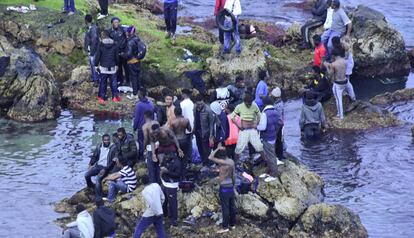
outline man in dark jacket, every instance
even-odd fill
[[[94,61],[95,55],[99,45],[99,37],[97,25],[92,22],[93,18],[89,13],[85,17],[85,22],[87,29],[84,40],[84,51],[88,54],[89,64],[90,64],[92,81],[97,83],[98,81],[97,73],[95,68]]]
[[[117,225],[115,222],[115,216],[116,218],[115,212],[111,208],[104,206],[104,202],[102,198],[98,197],[95,202],[96,204],[96,208],[93,213],[92,218],[93,216],[94,230],[94,238],[101,238],[108,237],[114,234]]]
[[[125,129],[123,127],[119,128],[118,128],[117,132],[118,136],[117,146],[119,151],[119,154],[128,161],[128,165],[132,168],[133,168],[137,161],[138,157],[137,145],[132,134],[126,133]]]
[[[301,110],[301,114],[299,123],[301,131],[306,139],[315,139],[319,138],[321,133],[321,129],[326,128],[326,121],[323,107],[322,107],[321,103],[316,100],[314,94],[311,92],[306,92],[305,97],[305,101],[303,105]]]
[[[330,99],[332,95],[332,92],[330,84],[325,71],[320,68],[315,66],[313,67],[315,75],[313,80],[311,80],[310,87],[311,91],[316,95],[317,102],[318,101],[322,103]]]
[[[106,99],[107,81],[109,78],[110,82],[110,86],[112,94],[112,101],[117,102],[121,101],[117,87],[117,79],[116,75],[118,59],[119,59],[117,47],[113,40],[109,36],[109,31],[102,31],[102,39],[95,56],[95,66],[99,66],[100,78],[99,90],[98,95],[98,99],[99,103],[104,104]]]
[[[126,32],[124,28],[120,25],[120,19],[117,17],[113,17],[111,20],[112,27],[110,30],[110,35],[111,39],[113,39],[116,44],[118,48],[118,53],[121,54],[126,53],[127,49],[127,43]],[[130,84],[128,68],[127,61],[126,59],[121,57],[117,65],[118,67],[117,75],[118,79],[118,84],[120,85],[124,85],[126,86]],[[124,78],[123,71],[125,72],[125,76]]]
[[[237,77],[236,75],[235,81],[234,83],[227,86],[227,87],[232,94],[234,96],[230,102],[233,106],[234,107],[235,107],[241,103],[243,103],[243,99],[245,94],[247,90],[244,77],[242,75],[238,75]]]
[[[302,38],[303,40],[302,47],[305,48],[311,47],[310,42],[309,35],[309,31],[314,29],[324,24],[327,14],[327,10],[330,4],[325,0],[314,0],[314,4],[311,11],[312,13],[312,18],[305,23],[301,28]],[[327,1],[331,2],[330,0]]]
[[[227,115],[224,111],[221,105],[221,104],[216,101],[212,103],[211,103],[210,107],[214,114],[215,122],[214,120],[215,139],[215,143],[214,148],[216,148],[221,142],[221,146],[224,146],[225,141],[226,141],[229,136],[230,131],[229,126]]]
[[[127,30],[127,52],[124,58],[127,60],[128,70],[129,74],[129,78],[132,84],[133,91],[133,95],[128,96],[129,99],[136,100],[138,99],[137,93],[140,86],[141,86],[139,80],[140,69],[140,65],[139,54],[140,54],[138,45],[140,40],[136,35],[135,32],[135,28],[134,26],[130,26]]]
[[[196,100],[196,110],[194,110],[194,132],[196,139],[198,149],[204,166],[206,166],[210,164],[208,157],[210,153],[210,145],[213,146],[215,142],[214,139],[214,116],[209,106],[205,104],[204,100],[202,95],[197,95]]]

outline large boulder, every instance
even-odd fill
[[[383,14],[377,11],[362,5],[359,5],[357,9],[350,14],[353,24],[353,32],[352,47],[354,55],[355,65],[354,72],[359,75],[370,76],[386,76],[390,75],[395,76],[405,76],[409,74],[410,68],[410,64],[405,47],[405,43],[401,34],[390,24],[386,20]]]
[[[361,223],[359,216],[347,208],[340,205],[331,205],[321,203],[309,207],[289,233],[287,237],[292,237],[311,238],[315,237],[322,238],[340,238],[344,237],[355,238],[363,238],[368,237],[367,231]]]
[[[53,76],[39,57],[32,51],[24,47],[19,49],[14,48],[7,40],[4,36],[0,36],[0,57],[6,56],[10,56],[10,63],[0,81],[0,109],[7,111],[7,116],[15,120],[30,122],[56,118],[60,110],[60,95]]]
[[[414,88],[406,88],[408,89],[404,89],[398,90],[394,92],[387,92],[383,94],[375,96],[375,97],[370,100],[371,103],[376,105],[383,106],[388,106],[392,104],[397,102],[414,100]]]

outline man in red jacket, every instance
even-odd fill
[[[224,9],[224,7],[226,0],[216,0],[214,15],[215,16],[217,16],[218,12],[219,12]],[[219,31],[219,40],[221,44],[224,44],[224,32],[219,28],[218,27]]]

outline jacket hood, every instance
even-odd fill
[[[317,105],[318,101],[314,99],[306,99],[305,102],[305,104],[310,110],[315,111],[316,111],[318,107]]]
[[[109,38],[106,38],[102,40],[102,44],[107,48],[109,48],[113,46],[114,42],[113,40]]]

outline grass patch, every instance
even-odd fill
[[[22,5],[28,6],[31,4],[33,4],[38,7],[43,7],[55,10],[59,10],[59,11],[63,9],[64,1],[62,0],[39,0],[35,2],[36,1],[30,0],[0,0],[0,4],[5,5],[11,5],[15,6]],[[84,0],[75,0],[75,7],[77,11],[86,12],[88,11],[88,8]]]

